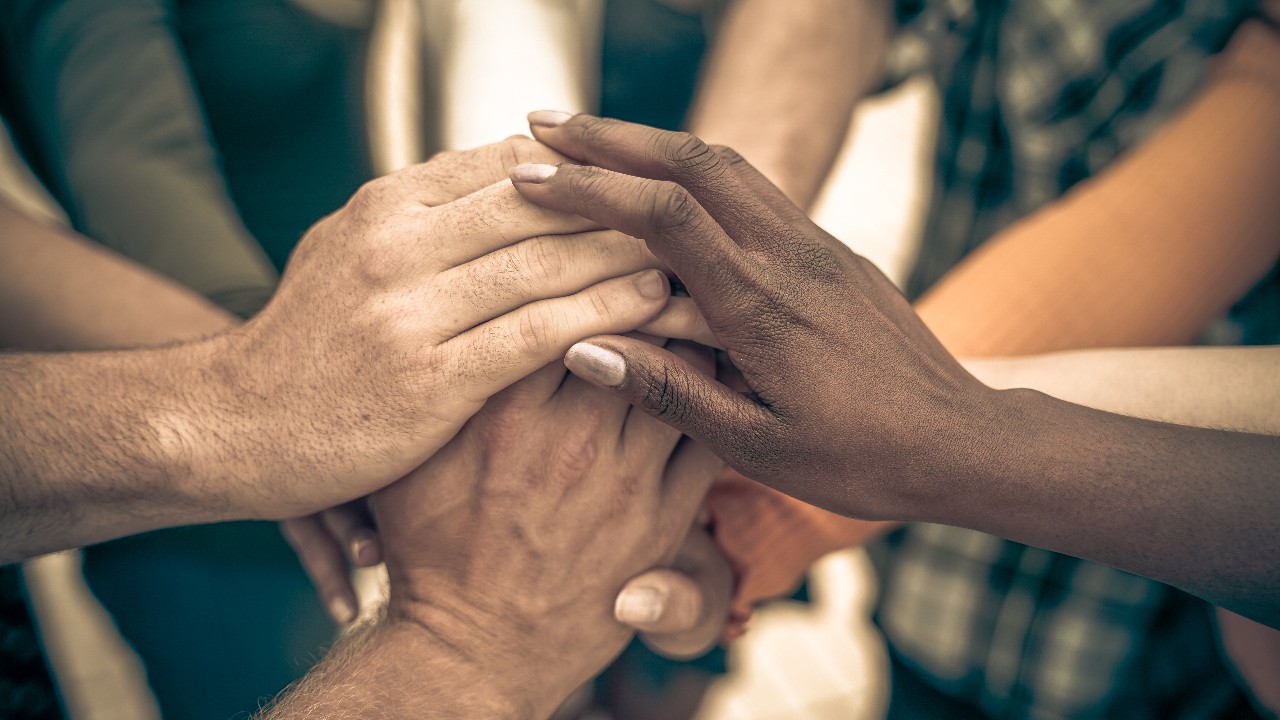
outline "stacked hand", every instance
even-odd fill
[[[752,167],[729,150],[709,147],[691,136],[605,119],[540,111],[530,116],[535,138],[561,153],[591,165],[527,164],[510,173],[520,194],[545,208],[573,213],[645,240],[654,254],[682,280],[691,298],[674,298],[666,316],[684,319],[688,331],[680,333],[665,320],[654,324],[670,334],[696,335],[724,349],[744,380],[746,392],[737,392],[666,351],[626,337],[598,337],[574,346],[564,360],[573,372],[630,400],[638,407],[707,445],[743,474],[810,503],[851,516],[869,518],[909,518],[938,484],[965,480],[951,473],[953,464],[973,468],[992,451],[992,439],[968,428],[994,407],[992,392],[963,370],[928,331],[906,301],[878,269],[821,230]]]
[[[368,261],[388,269],[387,287],[373,304],[371,322],[385,322],[384,330],[430,331],[433,326],[463,331],[447,342],[434,377],[424,370],[424,380],[455,379],[419,389],[407,388],[402,399],[381,390],[390,405],[377,417],[389,425],[399,420],[386,409],[412,410],[411,397],[428,411],[426,437],[401,426],[387,431],[413,459],[433,453],[495,391],[557,359],[571,343],[605,327],[628,331],[654,316],[666,301],[667,287],[659,273],[639,277],[660,282],[658,298],[641,297],[631,279],[613,280],[658,265],[641,241],[610,231],[591,231],[591,225],[577,216],[544,211],[522,201],[504,178],[510,166],[533,160],[559,161],[560,155],[526,138],[518,137],[468,152],[442,153],[429,162],[371,184],[353,203],[317,227],[305,242],[312,247],[336,233],[364,242],[360,223],[380,223],[376,239],[386,244],[386,259],[367,254]],[[635,577],[617,600],[617,620],[655,634],[650,642],[670,654],[683,655],[703,651],[713,642],[731,584],[731,573],[703,527],[694,527],[671,566]],[[358,603],[346,563],[367,567],[383,562],[383,545],[362,498],[282,523],[282,528],[335,620],[347,623],[355,618]],[[423,277],[412,273],[409,257],[431,251],[462,259],[492,246],[501,246],[484,257]],[[294,279],[318,274],[301,250],[290,266],[278,304],[307,292]],[[354,453],[347,462],[357,475],[333,490],[348,496],[361,488],[377,489],[373,477],[395,478],[358,464]],[[368,292],[369,271],[365,267],[353,277],[352,298]],[[507,316],[468,331],[464,324],[513,309]],[[320,260],[343,262],[328,245],[319,250]],[[331,496],[298,498],[313,509]],[[341,433],[333,439],[362,443],[359,433]],[[464,241],[477,236],[488,238],[480,249]],[[363,374],[377,373],[383,354]],[[695,594],[691,577],[699,579],[703,592]],[[358,346],[352,361],[363,362]],[[346,222],[357,226],[342,234]],[[435,284],[415,289],[414,282]]]
[[[419,626],[444,647],[460,649],[479,675],[499,685],[486,690],[492,696],[518,700],[518,716],[546,717],[561,699],[605,665],[625,644],[630,634],[611,614],[616,593],[638,572],[656,565],[671,566],[708,487],[723,465],[712,453],[610,394],[569,376],[558,362],[494,397],[443,450],[407,477],[373,496],[371,503],[383,539],[391,582],[390,617]],[[705,354],[679,347],[673,350],[695,366],[711,366]]]

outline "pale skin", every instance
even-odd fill
[[[1263,622],[1280,623],[1280,587],[1276,587],[1275,517],[1280,517],[1280,497],[1274,491],[1274,469],[1280,466],[1280,443],[1270,436],[1164,424],[1100,412],[1029,391],[995,391],[979,382],[950,357],[889,282],[877,270],[821,231],[758,173],[733,153],[709,149],[694,138],[586,116],[540,113],[531,117],[536,137],[568,156],[596,165],[529,166],[512,172],[518,190],[535,203],[580,214],[642,238],[680,276],[718,343],[742,373],[751,395],[737,394],[658,350],[616,336],[577,346],[565,360],[574,371],[625,396],[711,447],[742,473],[817,506],[853,517],[922,520],[968,527],[1120,567],[1172,584]],[[956,503],[951,493],[959,488],[982,493],[983,503]],[[1204,486],[1224,488],[1218,503],[1203,503]],[[857,414],[842,410],[848,397],[860,398]]]
[[[561,234],[592,229],[583,220],[529,206],[502,180],[452,202],[429,207],[436,186],[419,178],[460,173],[467,165],[445,157],[371,183],[303,238],[273,303],[253,321],[205,339],[152,350],[95,353],[13,354],[0,358],[3,449],[0,474],[10,501],[3,509],[3,559],[11,560],[163,526],[239,518],[284,518],[318,510],[367,493],[405,474],[440,448],[490,395],[560,356],[575,338],[607,326],[623,332],[650,320],[666,303],[667,284],[640,243],[609,233]],[[532,155],[534,142],[513,141],[496,153],[504,164]],[[226,319],[207,312],[207,329]],[[24,265],[5,263],[5,269],[21,275]]]
[[[240,325],[239,319],[177,284],[68,231],[38,223],[0,201],[0,305],[16,310],[0,316],[0,346],[27,350],[119,350],[207,338]],[[208,506],[226,493],[214,484],[201,486],[180,508],[163,499],[169,487],[138,488],[146,497],[102,507],[97,500],[112,492],[127,494],[128,488],[65,484],[26,498],[42,507],[7,506],[5,529],[39,524],[38,537],[27,539],[42,548],[63,547],[171,525],[262,515],[259,510]],[[700,628],[664,637],[669,651],[689,653],[703,648],[715,639],[710,618],[724,615],[730,584],[729,569],[704,530],[694,529],[669,567],[642,573],[624,588],[616,602],[618,619],[642,630]],[[443,154],[413,179],[421,198],[440,205],[489,185],[504,176],[512,161],[558,156],[527,139],[515,138],[469,152]],[[91,356],[94,370],[106,371],[105,358],[117,360],[111,380],[129,386],[128,402],[141,407],[150,401],[179,402],[180,397],[164,397],[169,386],[156,381],[180,370],[184,358],[181,347],[167,347],[150,354],[135,352]],[[586,285],[611,272],[627,273],[653,264],[650,256],[634,243],[631,254],[614,245],[612,258],[603,252],[584,255],[558,245],[542,246],[540,258],[561,268],[567,283]],[[285,530],[327,601],[333,602],[322,580],[350,592],[345,563],[332,535],[322,534],[297,540],[290,528],[319,526],[321,514],[284,522]],[[117,446],[121,429],[107,423],[129,416],[119,408],[108,408],[101,383],[87,393],[73,387],[80,377],[93,377],[91,370],[75,360],[61,365],[70,371],[48,374],[69,391],[47,410],[52,416],[71,406],[72,397],[88,396],[101,403],[83,410],[90,416],[105,410],[111,415],[98,425],[113,434],[93,455]],[[512,288],[521,280],[531,283],[547,266],[520,269],[514,264],[504,269],[505,280]],[[40,355],[27,357],[29,366],[74,356]],[[692,593],[690,577],[697,578],[713,592]],[[35,553],[28,543],[10,553],[15,558]],[[653,609],[673,589],[687,591]],[[144,387],[130,384],[133,371],[147,380]],[[592,234],[575,238],[580,246],[592,241]],[[325,511],[324,517],[343,518],[343,513]]]
[[[357,629],[320,666],[267,710],[265,718],[317,717],[542,718],[621,651],[631,634],[610,613],[611,599],[633,574],[644,568],[671,563],[707,488],[722,466],[718,458],[661,423],[565,373],[557,363],[495,396],[452,442],[411,475],[373,496],[371,504],[385,542],[391,593],[385,617]],[[689,361],[710,369],[706,354],[686,348],[675,350]]]
[[[738,0],[730,5],[717,30],[688,120],[688,130],[709,142],[733,146],[802,208],[813,204],[846,136],[857,101],[876,88],[892,27],[892,7],[881,0],[789,0]]]

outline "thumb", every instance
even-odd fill
[[[728,614],[728,599],[731,594],[732,577],[714,578],[692,577],[675,569],[654,569],[629,580],[615,600],[615,619],[641,633],[644,641],[655,652],[674,659],[686,659],[702,655],[714,646],[723,632]],[[704,587],[702,583],[717,581],[725,587]]]
[[[637,339],[618,336],[599,336],[574,344],[566,353],[564,361],[569,370],[590,383],[613,390],[641,410],[702,443],[722,459],[745,472],[754,469],[740,464],[752,465],[748,444],[766,443],[774,417],[765,408],[708,376],[671,352]]]

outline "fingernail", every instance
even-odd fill
[[[334,621],[342,626],[355,620],[356,614],[355,608],[344,598],[339,597],[329,602],[328,609],[330,614]]]
[[[561,111],[545,110],[540,110],[529,113],[527,117],[528,122],[532,126],[552,128],[562,125],[571,118],[573,114]]]
[[[510,179],[514,182],[520,182],[540,184],[545,182],[557,173],[558,167],[554,165],[535,163],[515,165],[509,172]]]
[[[638,290],[643,297],[651,299],[659,299],[667,297],[668,293],[668,286],[664,275],[660,272],[656,270],[652,270],[638,277],[635,282]]]
[[[365,536],[360,536],[352,542],[352,557],[356,564],[362,566],[367,566],[375,564],[379,561],[376,540],[371,537]]]
[[[665,605],[665,593],[654,587],[631,587],[623,590],[618,596],[615,602],[615,618],[620,622],[633,625],[640,624],[647,624],[655,622],[662,616]]]
[[[616,352],[596,345],[581,342],[572,346],[565,355],[564,361],[567,367],[576,374],[606,387],[617,387],[622,385],[626,378],[626,363],[624,357]]]

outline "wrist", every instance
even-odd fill
[[[954,395],[947,406],[937,412],[936,430],[921,436],[913,452],[909,452],[903,475],[894,485],[892,511],[876,518],[964,525],[961,516],[977,503],[965,500],[990,493],[999,483],[1019,473],[1018,467],[1027,458],[1028,434],[1035,425],[1037,392],[1022,389],[998,390],[974,383],[972,387]]]
[[[273,475],[270,464],[282,454],[270,446],[258,406],[266,400],[266,396],[252,389],[239,327],[222,334],[173,348],[181,354],[172,360],[171,373],[179,401],[174,409],[152,420],[165,461],[173,467],[177,489],[187,501],[200,506],[206,523],[263,517],[260,507],[263,493]]]
[[[543,673],[550,664],[528,644],[529,632],[520,630],[508,619],[461,600],[461,594],[437,592],[439,597],[450,596],[453,602],[408,598],[394,590],[387,607],[386,623],[397,631],[410,635],[425,657],[430,657],[433,666],[446,671],[454,687],[452,703],[469,718],[547,718],[576,685],[563,688]]]

